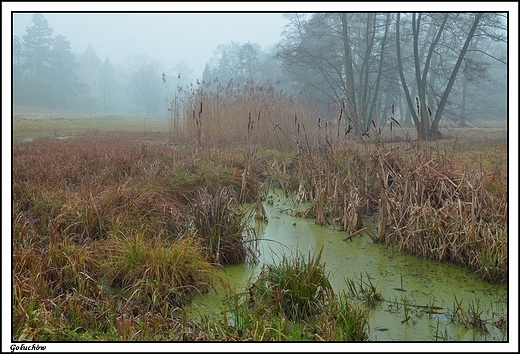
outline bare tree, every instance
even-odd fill
[[[284,37],[280,44],[279,56],[282,60],[283,68],[293,88],[317,98],[318,103],[342,102],[344,111],[355,133],[363,134],[373,121],[378,122],[377,116],[390,106],[397,106],[401,116],[405,113],[416,126],[418,138],[428,140],[440,135],[439,123],[448,111],[452,117],[455,109],[460,109],[464,104],[462,73],[468,78],[484,74],[483,65],[476,65],[477,61],[466,55],[468,51],[481,53],[481,57],[496,57],[483,44],[504,39],[505,28],[503,19],[499,14],[483,13],[408,13],[404,14],[352,13],[317,13],[313,14],[285,14],[286,18],[290,20],[284,31]],[[395,24],[395,39],[392,29]],[[503,59],[499,54],[496,61]]]
[[[135,56],[131,58],[128,71],[128,89],[135,102],[148,115],[158,115],[160,110],[163,88],[162,86],[160,65],[157,61],[153,61],[143,54],[144,55]]]
[[[319,13],[306,17],[296,14],[286,15],[291,20],[285,32],[286,37],[281,44],[280,56],[283,60],[284,68],[296,82],[316,96],[320,97],[321,101],[334,102],[342,101],[348,121],[356,134],[362,134],[374,119],[379,109],[379,88],[382,83],[385,52],[392,14],[362,13],[323,14]]]
[[[237,84],[244,84],[247,82],[261,83],[266,81],[270,78],[263,77],[262,69],[269,58],[262,50],[260,45],[255,43],[249,43],[241,44],[234,42],[229,42],[231,43],[218,45],[210,61],[205,68],[204,81],[210,81],[216,77],[221,83],[226,83],[230,80]]]
[[[405,79],[401,55],[400,36],[400,30],[401,18],[400,14],[397,15],[396,30],[396,44],[397,50],[399,71],[401,78],[401,82],[408,106],[417,129],[418,137],[424,140],[428,140],[440,135],[438,127],[449,96],[468,48],[483,15],[482,13],[473,14],[471,25],[465,37],[464,43],[457,55],[457,59],[453,66],[447,82],[443,89],[434,115],[433,112],[434,107],[427,106],[427,97],[428,73],[431,68],[431,59],[444,33],[448,19],[450,14],[446,13],[441,15],[440,22],[438,25],[434,18],[430,15],[429,30],[430,35],[426,43],[420,43],[420,35],[422,27],[423,13],[412,15],[411,27],[413,39],[415,81],[417,86],[417,96],[415,99],[410,95],[408,86]],[[428,48],[425,59],[419,55],[421,45]]]

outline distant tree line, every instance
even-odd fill
[[[26,27],[26,33],[20,37],[13,36],[12,66],[13,80],[13,105],[20,106],[50,108],[92,113],[136,113],[161,116],[164,112],[163,99],[163,87],[160,81],[160,64],[144,55],[129,58],[127,67],[117,65],[112,68],[112,63],[108,64],[111,68],[110,81],[104,79],[104,89],[108,91],[93,96],[89,81],[94,81],[98,89],[103,77],[98,74],[97,76],[87,70],[83,70],[83,76],[95,76],[87,80],[82,76],[81,55],[72,53],[70,42],[61,34],[54,35],[54,31],[43,14],[37,13],[32,16],[31,25]],[[102,66],[108,63],[106,59],[103,65],[99,64],[99,69],[103,70]],[[110,102],[106,102],[109,95]]]
[[[222,83],[227,84],[230,79],[237,84],[243,84],[250,82],[257,84],[262,84],[268,81],[280,79],[281,75],[281,69],[276,58],[276,47],[266,50],[262,50],[261,46],[250,42],[243,44],[232,42],[231,43],[218,45],[213,56],[207,64],[203,73],[203,81],[208,82],[217,78]]]
[[[275,50],[263,52],[258,45],[249,43],[242,45],[234,43],[219,46],[204,72],[204,80],[208,81],[215,77],[225,81],[231,79],[238,84],[245,81],[264,82],[269,79],[280,81],[291,93],[312,97],[322,111],[343,109],[355,132],[361,134],[373,124],[382,124],[394,119],[417,127],[418,135],[425,140],[439,134],[439,123],[442,117],[464,126],[470,117],[485,119],[505,119],[507,111],[507,16],[503,13],[319,13],[311,14],[291,13],[283,15],[290,21],[283,33],[283,37]]]
[[[288,93],[313,102],[319,114],[330,117],[342,110],[356,132],[361,134],[373,124],[380,125],[393,119],[404,124],[415,125],[420,138],[427,139],[438,134],[441,118],[464,126],[472,119],[505,119],[507,115],[507,13],[288,13],[283,15],[288,21],[278,45],[264,49],[256,43],[230,43],[217,45],[213,56],[206,65],[201,81],[193,82],[193,73],[186,63],[178,63],[165,72],[160,63],[145,56],[134,57],[120,74],[121,105],[134,104],[142,113],[158,115],[170,109],[172,104],[193,92],[201,85],[207,90],[213,85],[274,84]],[[78,65],[65,36],[55,35],[42,14],[35,14],[24,36],[13,38],[13,90],[15,103],[56,107],[70,107],[81,103],[82,86],[77,74]]]

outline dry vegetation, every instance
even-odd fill
[[[232,172],[242,161],[227,154],[225,161],[219,161],[220,170],[210,170],[212,163],[194,162],[189,149],[173,151],[169,145],[142,141],[142,134],[108,134],[95,137],[76,137],[65,140],[43,139],[13,145],[13,254],[15,339],[72,339],[66,335],[76,327],[90,328],[109,312],[112,316],[106,324],[116,328],[118,313],[130,318],[150,312],[166,315],[189,300],[197,293],[207,291],[215,280],[215,261],[222,263],[244,259],[249,245],[242,242],[244,221],[237,203],[234,207],[228,197],[238,188]],[[206,215],[190,214],[188,202],[197,188],[204,185],[206,202],[212,203],[220,187],[228,185],[228,194],[224,196],[225,205],[215,207],[221,218],[231,224],[236,217],[237,225],[228,225],[231,230],[207,236],[193,226],[206,222],[195,219]],[[204,248],[202,244],[211,237],[222,245],[215,250]],[[65,317],[74,310],[83,322],[71,324]],[[235,242],[240,255],[235,256],[225,247],[230,239]],[[86,304],[102,310],[99,314],[83,309]],[[37,314],[40,320],[33,323],[29,319]],[[221,257],[213,257],[212,251],[220,252]],[[47,323],[51,330],[40,324]]]
[[[392,117],[390,127],[373,127],[362,137],[350,136],[351,124],[340,106],[337,116],[328,120],[309,114],[312,110],[274,90],[271,86],[261,87],[246,85],[241,91],[219,86],[216,92],[199,91],[187,105],[187,121],[178,136],[195,137],[196,147],[238,144],[247,148],[244,176],[250,172],[250,164],[258,160],[258,147],[293,153],[288,156],[268,161],[266,170],[269,185],[275,183],[287,194],[294,194],[296,201],[310,201],[310,208],[301,216],[314,217],[318,225],[335,224],[351,234],[363,228],[362,218],[375,217],[378,230],[367,230],[375,242],[398,245],[399,249],[427,258],[451,262],[471,268],[483,279],[491,281],[505,281],[508,275],[507,262],[507,144],[505,126],[461,129],[445,124],[444,141],[423,142],[412,139],[413,129],[403,128]]]
[[[477,276],[489,281],[506,282],[508,274],[508,241],[507,147],[505,138],[478,145],[463,138],[425,143],[408,139],[399,127],[371,130],[367,138],[355,137],[348,133],[349,123],[340,114],[331,121],[315,118],[307,108],[269,87],[248,86],[239,91],[221,88],[213,93],[200,91],[185,104],[187,119],[173,116],[169,134],[109,133],[58,140],[48,138],[13,144],[12,190],[13,252],[13,340],[263,340],[291,337],[281,330],[271,333],[248,330],[227,324],[228,333],[214,323],[212,332],[203,331],[203,324],[189,324],[181,307],[196,294],[209,290],[216,280],[216,266],[255,260],[254,233],[247,225],[251,215],[242,208],[242,202],[259,203],[266,189],[277,186],[300,202],[309,202],[309,208],[299,215],[314,218],[319,225],[335,224],[353,237],[364,228],[363,219],[374,218],[378,229],[365,229],[374,240],[426,258],[457,263],[474,270]],[[263,273],[301,268],[309,272],[302,275],[302,282],[320,270],[319,258],[294,263],[290,260]],[[363,313],[333,294],[326,301],[333,311],[344,314]],[[321,335],[307,339],[345,339],[318,321],[310,331]],[[356,324],[357,341],[365,338],[363,321]],[[280,301],[277,312],[297,310]],[[286,300],[284,287],[279,287],[280,297]],[[270,309],[264,303],[260,310]]]

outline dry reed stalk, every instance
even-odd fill
[[[261,86],[250,83],[240,86],[227,85],[229,87],[219,86],[202,88],[194,92],[187,100],[187,116],[194,116],[186,121],[184,135],[195,137],[195,141],[204,140],[205,146],[242,146],[251,142],[256,145],[266,148],[274,148],[284,151],[293,147],[293,137],[298,135],[299,126],[310,120],[311,113],[301,103],[276,90],[268,84]],[[204,113],[204,128],[201,132],[201,126],[196,116],[202,109]],[[251,117],[241,125],[241,117]],[[203,101],[203,109],[200,108]]]
[[[325,224],[326,222],[326,214],[325,212],[327,195],[326,194],[326,188],[324,187],[317,187],[315,205],[315,222],[316,224],[321,226]]]
[[[267,214],[263,205],[262,202],[261,198],[258,198],[255,208],[255,219],[257,220],[259,220],[268,221]]]
[[[344,208],[345,212],[343,226],[343,230],[349,233],[354,233],[358,231],[363,228],[362,219],[360,213],[360,209],[362,200],[357,191],[353,189],[349,192],[349,199],[348,203],[345,197],[344,204],[345,202]],[[346,192],[344,196],[347,196]]]
[[[417,154],[412,158],[388,161],[389,156],[379,155],[383,160],[380,165],[381,175],[386,177],[380,181],[383,186],[379,211],[378,227],[381,234],[383,230],[388,230],[387,240],[398,244],[400,249],[427,258],[456,263],[478,270],[487,279],[499,280],[507,274],[507,258],[506,247],[500,248],[495,241],[498,235],[507,235],[505,214],[507,202],[505,197],[497,198],[486,190],[483,176],[481,172],[469,173],[465,168],[457,172],[443,155],[439,159],[426,150],[416,150]],[[394,163],[398,168],[399,173],[393,173],[389,167]],[[385,185],[390,176],[392,176],[392,185]],[[504,238],[498,237],[502,243]]]

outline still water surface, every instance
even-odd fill
[[[420,259],[412,255],[401,253],[391,247],[373,243],[367,235],[360,234],[349,241],[343,241],[347,233],[315,225],[314,220],[294,217],[290,215],[293,209],[292,202],[275,194],[273,205],[264,204],[268,217],[268,223],[256,221],[256,230],[259,240],[260,262],[255,266],[242,265],[225,267],[223,271],[227,279],[239,291],[245,290],[258,273],[263,263],[273,264],[279,262],[283,255],[294,256],[302,253],[306,258],[323,248],[322,258],[336,293],[347,291],[346,279],[353,279],[357,285],[360,280],[366,281],[369,275],[371,282],[384,299],[370,311],[369,334],[372,341],[507,341],[507,330],[498,328],[492,323],[507,313],[507,285],[483,282],[476,279],[471,271],[455,265]],[[456,309],[456,299],[466,310],[472,305],[480,310],[487,332],[465,328],[459,321],[451,321]],[[194,316],[201,311],[219,313],[222,308],[223,291],[212,291],[195,299],[190,310]],[[426,307],[434,305],[437,313],[431,315],[426,312]],[[408,303],[406,310],[402,303]]]

